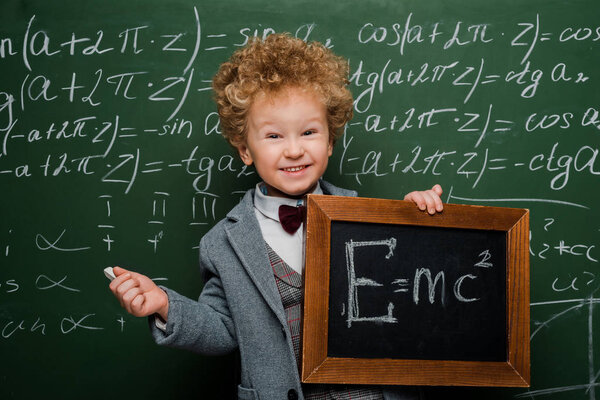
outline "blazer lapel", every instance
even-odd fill
[[[224,227],[230,243],[239,260],[258,289],[283,326],[286,326],[287,322],[279,293],[276,284],[273,271],[270,265],[266,245],[262,237],[261,230],[255,215],[253,203],[254,189],[247,191],[241,202],[226,215],[228,220]],[[357,196],[355,191],[338,188],[321,179],[320,184],[325,194],[344,196]]]
[[[284,326],[287,324],[280,296],[276,286],[273,271],[270,267],[266,245],[262,237],[260,227],[254,213],[253,202],[254,190],[248,190],[241,202],[228,213],[228,222],[225,226],[225,230],[231,245],[241,263],[269,306]]]

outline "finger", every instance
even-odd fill
[[[443,203],[441,198],[440,197],[440,193],[432,189],[432,196],[434,199],[435,205],[435,209],[438,213],[439,212],[443,211]],[[441,186],[440,189],[441,191]]]
[[[135,298],[140,294],[141,294],[141,290],[137,287],[133,287],[128,290],[123,294],[122,298],[124,303],[130,305]]]
[[[131,289],[139,286],[135,280],[133,279],[127,279],[126,281],[121,284],[116,288],[116,292],[119,298],[120,297],[121,298]]]
[[[435,184],[432,188],[431,190],[435,192],[438,196],[441,196],[443,192],[441,185],[437,184]]]
[[[131,274],[129,273],[118,275],[109,285],[110,290],[116,295],[117,295],[117,291],[116,291],[119,286],[126,281],[132,278]]]
[[[139,294],[131,301],[131,309],[130,313],[136,316],[143,316],[143,307],[145,302],[145,298],[143,295]]]
[[[433,209],[433,213],[437,212],[441,212],[443,209],[443,204],[441,199],[437,192],[433,190],[433,187],[432,189],[425,192],[425,193],[427,197],[428,211],[431,215]]]
[[[425,192],[426,198],[427,198],[428,210],[429,213],[432,214],[443,211],[443,203],[440,195],[442,192],[441,185],[435,185],[432,189]]]
[[[119,298],[121,306],[129,313],[132,314],[131,303],[131,302],[135,297],[135,289],[131,289],[131,295],[130,292],[126,292],[124,295]]]
[[[436,211],[435,206],[435,198],[434,200],[435,193],[434,193],[430,191],[426,191],[421,193],[425,200],[427,212],[430,214],[435,214]]]
[[[406,200],[414,202],[417,206],[422,211],[426,209],[426,202],[424,197],[423,197],[421,192],[420,192],[415,191],[410,193],[405,196],[404,200]]]
[[[128,270],[118,266],[114,266],[116,267],[113,267],[113,271],[115,275],[115,276],[119,277],[118,276],[123,274],[129,272]]]

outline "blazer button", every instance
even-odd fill
[[[287,394],[288,400],[298,400],[298,394],[295,389],[290,389]]]

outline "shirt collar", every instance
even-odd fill
[[[261,187],[263,187],[263,183],[261,182],[256,185],[256,188],[254,194],[254,207],[266,217],[279,222],[278,210],[280,205],[298,206],[304,204],[304,199],[297,199],[269,196],[262,192]],[[311,194],[323,194],[323,192],[319,182]]]

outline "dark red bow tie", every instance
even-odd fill
[[[279,208],[279,219],[282,226],[284,230],[290,234],[294,234],[298,229],[304,220],[306,215],[306,206],[299,206],[297,207],[285,205],[281,205]]]

